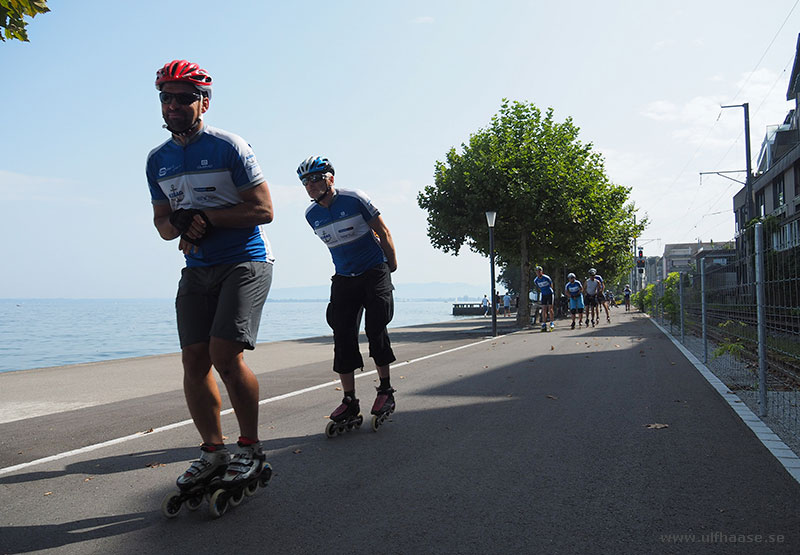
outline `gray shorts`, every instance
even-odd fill
[[[177,322],[181,348],[198,343],[207,343],[211,336],[243,343],[248,350],[255,347],[262,310],[271,285],[273,267],[271,263],[260,261],[250,261],[232,264],[225,264],[207,267],[183,268],[176,299]]]

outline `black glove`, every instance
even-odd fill
[[[207,216],[202,210],[196,209],[179,209],[172,212],[169,217],[169,222],[183,234],[187,232],[191,226],[195,215],[200,215],[206,224],[206,228],[207,232],[211,228],[211,224]]]

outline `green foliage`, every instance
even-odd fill
[[[506,286],[525,297],[532,281],[531,265],[534,261],[546,268],[560,269],[566,266],[579,273],[595,265],[607,280],[631,267],[630,238],[642,231],[647,222],[634,224],[634,206],[627,205],[630,189],[611,183],[605,174],[602,157],[593,150],[593,144],[579,141],[579,128],[568,118],[562,122],[555,121],[552,107],[543,112],[532,103],[504,101],[488,127],[471,135],[468,144],[461,144],[461,153],[452,148],[442,161],[437,161],[434,170],[435,184],[427,186],[418,194],[418,205],[428,212],[428,235],[434,247],[457,255],[464,245],[477,252],[489,255],[489,237],[485,211],[496,211],[495,250]],[[520,310],[521,321],[528,316],[527,303]],[[520,276],[517,281],[509,277],[517,268]]]
[[[664,291],[662,299],[664,310],[671,323],[676,324],[680,321],[680,296],[679,287],[680,273],[676,272],[670,272],[664,282]]]
[[[654,298],[654,291],[655,287],[654,284],[649,284],[644,289],[639,291],[632,295],[632,304],[637,307],[640,311],[652,313],[655,309]]]
[[[32,18],[41,13],[46,13],[50,11],[46,4],[46,0],[0,0],[0,41],[5,42],[6,39],[19,40],[19,41],[28,42],[26,16]]]
[[[720,343],[718,347],[713,352],[713,359],[715,359],[726,354],[731,356],[737,360],[742,360],[746,351],[745,345],[739,341],[729,341]]]

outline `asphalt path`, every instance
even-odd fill
[[[367,427],[329,440],[324,436],[326,417],[342,398],[330,369],[330,337],[263,345],[247,357],[262,386],[260,436],[275,472],[270,485],[217,520],[208,515],[207,505],[169,520],[160,515],[160,502],[198,451],[199,440],[184,405],[178,356],[171,355],[0,375],[0,553],[207,553],[251,551],[262,553],[796,553],[800,552],[800,487],[668,339],[642,315],[615,310],[612,323],[574,331],[562,323],[554,332],[514,331],[500,318],[501,337],[488,338],[489,320],[475,319],[394,330],[391,334],[399,360],[392,373],[399,411],[376,434]],[[365,372],[356,383],[364,410],[372,403],[376,375]],[[238,435],[234,415],[223,416],[224,432],[232,443]]]

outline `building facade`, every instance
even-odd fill
[[[747,224],[748,201],[750,205],[750,219],[774,218],[773,223],[770,227],[768,240],[772,249],[781,251],[800,246],[800,126],[798,121],[800,113],[800,35],[798,40],[793,68],[786,96],[787,101],[793,101],[794,105],[780,125],[769,126],[761,146],[755,173],[751,178],[751,196],[749,200],[745,186],[733,198],[734,211],[736,223],[737,250],[744,251],[743,237]]]

